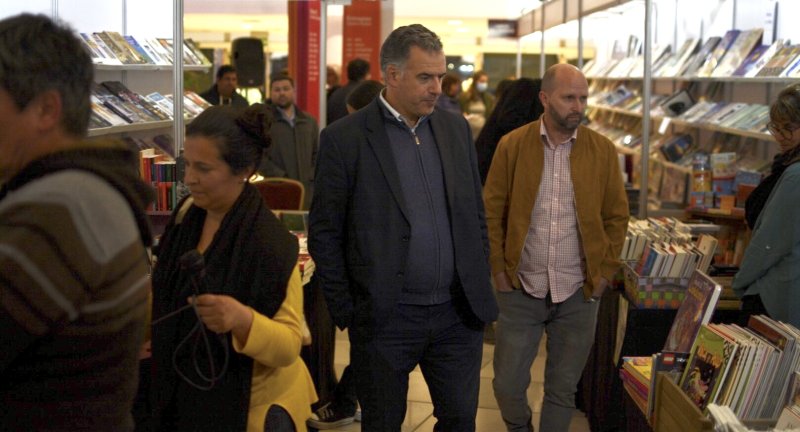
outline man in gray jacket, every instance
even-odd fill
[[[295,82],[289,75],[282,75],[272,79],[270,87],[274,118],[270,132],[272,145],[259,170],[264,175],[268,177],[284,177],[294,179],[302,182],[305,188],[305,197],[303,205],[304,210],[309,208],[313,194],[313,181],[317,151],[319,144],[319,128],[315,119],[295,105]]]

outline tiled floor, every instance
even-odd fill
[[[436,420],[432,415],[433,409],[427,386],[418,368],[411,373],[409,380],[408,405],[406,417],[402,427],[402,432],[432,432]],[[503,432],[505,428],[492,391],[491,383],[493,376],[492,361],[494,346],[489,344],[484,344],[483,363],[481,371],[481,381],[478,412],[476,418],[477,432]],[[528,391],[528,396],[533,412],[533,424],[538,427],[539,416],[543,397],[543,379],[545,359],[544,338],[539,353],[532,367],[532,381]],[[335,366],[338,374],[341,374],[343,369],[349,362],[349,343],[346,333],[338,332],[336,338]],[[576,410],[570,427],[569,432],[586,432],[590,431],[588,423],[582,412]],[[357,432],[362,430],[359,422],[355,423],[333,431],[348,432]]]

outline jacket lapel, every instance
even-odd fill
[[[391,150],[389,138],[386,132],[381,107],[378,105],[381,103],[377,97],[369,106],[366,118],[366,134],[367,142],[373,151],[378,161],[380,169],[381,169],[397,204],[407,221],[410,221],[407,211],[401,187],[397,165]]]
[[[454,208],[453,196],[455,195],[453,188],[470,179],[458,179],[454,163],[466,158],[468,161],[468,156],[459,154],[460,147],[456,140],[456,133],[450,129],[454,126],[446,122],[446,118],[439,116],[435,110],[431,115],[430,119],[432,130],[441,159],[447,202],[450,209]]]

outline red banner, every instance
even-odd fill
[[[308,0],[306,1],[288,1],[289,29],[289,72],[295,82],[296,102],[299,107],[310,114],[319,122],[320,103],[319,98],[320,66],[320,42],[321,0]]]
[[[343,25],[343,56],[342,60],[343,74],[343,83],[347,83],[346,66],[352,59],[360,58],[369,62],[370,66],[371,79],[380,80],[380,68],[379,57],[381,42],[381,5],[379,0],[353,0],[350,6],[344,6]]]

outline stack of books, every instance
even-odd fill
[[[110,65],[172,65],[175,57],[172,38],[135,38],[131,36],[124,36],[117,32],[109,31],[91,33],[80,33],[82,41],[95,64]],[[185,65],[210,66],[210,62],[195,43],[190,39],[185,39],[183,45],[183,51],[180,56]]]
[[[651,76],[669,78],[779,77],[786,78],[800,77],[800,45],[791,45],[786,40],[778,39],[769,45],[762,45],[763,29],[741,30],[730,30],[723,35],[710,37],[703,42],[698,39],[689,38],[673,53],[670,46],[654,46],[652,53],[653,65]],[[643,56],[635,52],[630,57],[588,61],[584,67],[585,76],[592,78],[641,78],[643,69]]]
[[[727,406],[742,420],[766,420],[775,422],[796,393],[796,387],[790,386],[800,366],[800,330],[788,324],[773,320],[765,316],[752,316],[746,328],[731,324],[709,324],[702,327],[692,347],[689,360],[679,385],[702,411],[711,403]]]
[[[155,122],[173,119],[173,104],[172,95],[162,95],[156,91],[145,96],[132,91],[119,81],[106,81],[99,84],[93,84],[91,95],[92,113],[90,119],[90,129],[97,129],[136,123]],[[211,105],[194,92],[187,91],[184,97],[184,116],[189,119],[194,117]]]
[[[631,220],[621,255],[622,260],[631,262],[631,267],[637,275],[651,277],[688,278],[697,270],[705,272],[712,262],[718,241],[714,236],[707,234],[700,235],[696,241],[692,242],[691,227],[673,218],[649,218],[644,221]]]

